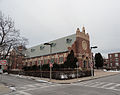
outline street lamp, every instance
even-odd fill
[[[51,61],[49,64],[50,68],[50,82],[52,78],[52,67],[51,63],[52,65]],[[52,44],[54,43],[44,43],[44,45],[49,45],[50,47],[50,55],[52,52]],[[50,56],[50,62],[51,60],[51,54]]]
[[[92,48],[91,46],[91,65],[92,63],[91,70],[91,76],[94,76],[94,64],[92,54],[92,49],[99,48],[97,46],[93,46]]]
[[[91,49],[95,48],[99,48],[96,46],[92,47],[91,48]]]

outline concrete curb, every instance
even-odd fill
[[[44,78],[31,77],[27,79],[31,79],[36,81],[39,82],[39,80],[43,80],[43,81],[46,81],[46,84],[48,82],[48,83],[56,83],[56,84],[72,84],[73,83],[83,82],[83,81],[94,80],[94,79],[103,78],[103,77],[113,76],[118,74],[120,74],[120,72],[117,73],[111,73],[111,74],[102,75],[102,76],[95,76],[92,78],[92,77],[84,77],[83,79],[82,78],[78,78],[78,80],[76,79],[75,80],[74,79],[72,80],[71,78],[70,80],[65,80],[65,81],[64,80],[51,80],[51,81],[49,79],[44,79]],[[70,83],[69,81],[71,81]],[[26,77],[27,78],[27,77]],[[86,79],[85,79],[86,78]],[[42,81],[41,81],[42,82]],[[73,81],[73,82],[72,82]]]
[[[95,77],[91,78],[93,77],[88,77],[88,79],[79,80],[81,79],[77,80],[79,81],[69,82],[65,82],[67,83],[63,82],[59,83],[60,82],[53,82],[51,83],[64,84],[69,84],[82,82],[92,80],[96,79],[101,78],[112,76],[119,74],[120,74],[120,73],[115,73],[117,74],[112,74],[106,75]]]
[[[46,81],[46,83],[48,82],[48,83],[56,83],[56,84],[72,84],[72,83],[78,83],[78,82],[88,81],[88,80],[94,80],[94,79],[103,78],[103,77],[113,76],[118,74],[120,74],[120,73],[112,73],[113,74],[103,75],[103,76],[94,76],[93,78],[92,77],[86,77],[86,79],[82,79],[82,80],[80,78],[78,80],[75,80],[73,82],[69,82],[70,80],[67,81],[67,80],[64,81],[64,80],[61,80],[61,83],[60,80],[57,81],[57,80],[54,79],[54,80],[52,80],[51,81],[49,79],[43,79],[43,78],[42,79],[41,78],[32,77],[28,79],[31,79],[36,81],[39,82],[39,80],[43,80],[43,81]],[[72,79],[71,79],[72,80]],[[62,81],[63,81],[63,82]],[[65,82],[66,81],[66,82]]]

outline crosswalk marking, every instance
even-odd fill
[[[91,82],[93,83],[85,84],[85,86],[90,86],[90,87],[96,84],[98,84],[98,82]]]
[[[31,91],[38,89],[42,89],[44,88],[51,87],[60,86],[64,84],[62,84],[48,83],[39,83],[35,84],[31,84],[25,85],[22,87],[16,87],[17,91],[16,89],[16,92],[12,92],[12,93],[8,95],[33,95],[28,92]]]
[[[102,85],[106,83],[104,82],[99,83],[101,82],[96,82],[98,83],[90,87],[97,87]]]
[[[104,85],[99,88],[103,88],[114,85],[116,83],[108,83]]]
[[[120,86],[120,84],[117,84],[113,86],[108,88],[109,89],[115,89],[115,88]]]
[[[27,93],[28,92],[18,91],[19,94],[18,95],[32,95],[33,94]],[[17,94],[16,95],[17,95]]]
[[[36,86],[29,84],[31,85],[26,85],[26,87],[31,87],[31,88]]]
[[[26,89],[26,87],[19,87],[22,89]]]
[[[38,83],[36,84],[32,84],[24,85],[23,87],[19,87],[16,89],[22,89],[33,88],[40,87],[48,85],[52,85],[53,84],[42,83]]]
[[[88,81],[86,82],[74,83],[71,85],[83,86],[97,88],[108,89],[120,91],[120,84],[116,83],[112,83],[104,82],[97,81],[97,82],[92,81]],[[117,89],[117,87],[118,87],[118,88]]]

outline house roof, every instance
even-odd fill
[[[76,34],[75,34],[61,38],[48,42],[46,43],[53,43],[52,46],[52,53],[51,54],[57,53],[64,52],[68,51],[68,47],[69,47],[73,44],[76,39]],[[50,46],[48,45],[44,45],[44,43],[39,45],[26,49],[28,50],[24,50],[26,51],[24,52],[27,58],[35,57],[40,56],[49,55],[50,53]]]

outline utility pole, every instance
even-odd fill
[[[50,60],[49,64],[50,68],[50,82],[52,78],[52,68],[53,64],[52,66],[53,62],[52,64],[51,60],[52,48],[52,44],[54,43],[44,43],[44,45],[49,45],[50,47]]]
[[[91,46],[91,75],[93,78],[94,74],[94,65],[92,53],[92,49],[99,48],[97,46],[93,46],[92,48]]]

